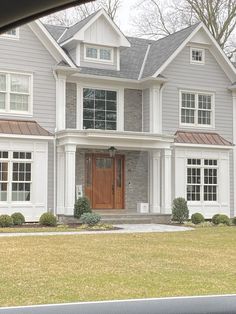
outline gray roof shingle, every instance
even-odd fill
[[[58,40],[63,33],[63,32],[68,28],[64,26],[52,25],[48,24],[44,24],[44,25],[47,30],[52,36],[56,41]]]

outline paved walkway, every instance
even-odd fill
[[[170,232],[176,232],[194,230],[193,228],[176,226],[169,225],[153,224],[124,224],[120,225],[113,225],[116,227],[121,228],[123,228],[118,230],[102,231],[89,231],[67,232],[52,232],[18,233],[0,233],[0,237],[31,236],[45,236],[68,235],[77,235],[100,234],[119,234],[142,233],[147,233]]]

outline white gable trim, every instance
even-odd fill
[[[75,37],[80,40],[83,41],[84,39],[84,34],[87,29],[101,16],[105,16],[104,17],[117,34],[119,35],[120,39],[120,46],[125,47],[130,47],[131,45],[127,38],[125,36],[117,26],[111,19],[104,9],[101,9],[77,32],[74,36],[62,43],[61,42],[61,46],[63,46],[69,42],[75,39]]]
[[[197,32],[202,28],[206,33],[209,37],[213,45],[222,58],[222,60],[218,59],[216,53],[215,55],[212,48],[211,51],[223,69],[226,74],[233,83],[236,79],[236,70],[232,64],[219,45],[215,39],[207,28],[203,23],[200,23],[193,31],[176,50],[164,63],[155,73],[152,77],[156,77],[162,73],[166,68],[176,57],[183,49]],[[223,60],[225,64],[222,63]]]
[[[53,57],[57,62],[65,61],[69,65],[73,68],[75,68],[76,67],[72,61],[54,39],[44,26],[39,20],[37,20],[28,24],[31,29],[39,39]]]

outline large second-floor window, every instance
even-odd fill
[[[180,115],[181,115],[180,120],[180,124],[183,125],[190,126],[213,127],[213,105],[214,107],[213,100],[213,94],[199,93],[181,91],[180,100],[181,104]]]
[[[117,126],[117,91],[83,88],[83,129],[93,129],[112,130],[116,130]]]
[[[0,73],[0,113],[17,113],[21,114],[30,113],[31,109],[30,102],[31,104],[31,76],[29,75],[14,73]]]

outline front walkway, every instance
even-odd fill
[[[169,225],[151,224],[123,224],[121,225],[114,225],[114,227],[123,228],[118,230],[98,231],[86,231],[56,232],[52,232],[18,233],[2,233],[1,232],[0,237],[5,237],[26,236],[40,236],[71,235],[76,235],[99,234],[116,234],[139,233],[148,233],[171,232],[176,232],[194,230],[193,228],[176,226]]]

